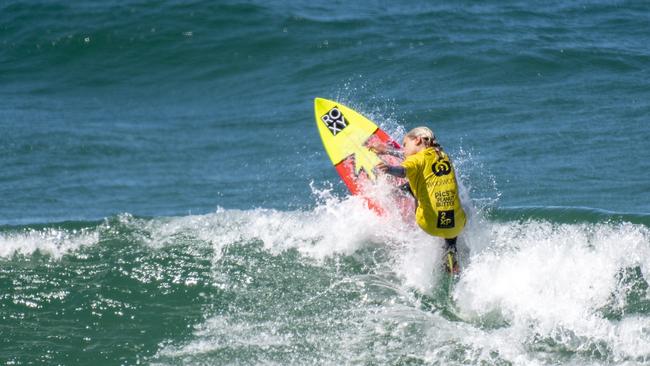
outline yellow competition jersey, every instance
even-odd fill
[[[454,169],[447,154],[441,151],[437,154],[434,148],[428,148],[406,158],[402,164],[406,171],[406,175],[412,190],[418,202],[418,206],[416,210],[416,220],[419,226],[426,232],[432,235],[447,238],[453,238],[458,236],[464,227],[466,220],[465,214],[461,206]]]

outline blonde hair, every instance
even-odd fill
[[[421,138],[426,147],[430,147],[441,148],[432,130],[425,126],[421,126],[413,129],[408,132],[406,136],[412,139],[417,137]]]

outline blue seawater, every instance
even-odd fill
[[[451,365],[642,364],[650,361],[650,92],[650,3],[643,1],[554,1],[366,2],[151,0],[68,1],[6,0],[0,3],[0,365],[107,365],[306,364]],[[464,255],[462,276],[450,288],[441,269],[441,242],[391,216],[377,217],[346,192],[322,147],[313,116],[313,98],[335,99],[365,114],[398,139],[411,127],[430,125],[456,164],[470,221],[460,240]]]

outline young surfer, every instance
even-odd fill
[[[404,139],[402,152],[404,159],[401,165],[395,166],[379,163],[377,169],[384,173],[408,179],[409,185],[417,203],[415,218],[419,227],[430,235],[444,238],[446,248],[445,265],[448,272],[457,274],[459,269],[456,257],[457,252],[456,241],[466,222],[466,218],[460,202],[454,168],[448,156],[443,150],[432,131],[426,127],[417,127],[407,133]],[[385,145],[376,145],[369,148],[379,154],[402,155],[398,152]]]

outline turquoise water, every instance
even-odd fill
[[[650,87],[650,5],[644,2],[461,2],[453,5],[374,1],[369,3],[154,1],[74,2],[4,1],[0,11],[0,364],[107,365],[319,364],[454,365],[636,364],[650,361],[650,298],[647,290],[650,267]],[[313,118],[313,97],[336,99],[362,112],[399,139],[410,128],[425,124],[431,127],[456,163],[471,221],[460,239],[464,254],[462,276],[450,291],[440,270],[441,243],[392,216],[377,217],[346,192],[323,150]]]

